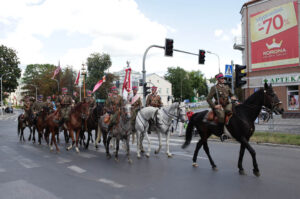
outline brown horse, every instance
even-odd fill
[[[69,121],[65,122],[64,127],[68,130],[70,135],[72,139],[72,143],[68,148],[67,146],[67,150],[69,150],[73,148],[75,142],[74,138],[74,134],[73,131],[77,132],[76,133],[76,151],[79,152],[78,144],[80,131],[85,128],[84,127],[85,121],[89,114],[89,103],[80,102],[71,110],[69,118],[70,118]]]
[[[35,130],[37,130],[38,134],[38,143],[41,144],[41,139],[43,135],[43,132],[46,127],[46,121],[45,123],[46,118],[49,114],[49,108],[46,106],[45,105],[39,113],[38,112],[37,118],[35,124],[33,128],[33,139],[35,143]]]
[[[33,124],[32,113],[30,108],[28,112],[29,118],[25,119],[24,116],[24,114],[20,114],[18,117],[18,136],[20,136],[20,141],[22,141],[22,138],[25,143],[24,133],[24,129],[27,127],[28,127],[30,131],[30,135],[28,139],[30,142],[31,138],[32,128],[31,128]]]
[[[46,129],[45,138],[48,145],[49,145],[49,141],[48,137],[50,133],[52,134],[51,141],[51,145],[50,150],[53,150],[52,145],[54,142],[56,149],[56,151],[59,152],[59,149],[56,142],[55,135],[59,133],[59,128],[58,124],[54,122],[54,119],[58,119],[59,115],[59,110],[56,110],[56,111],[52,113],[47,116],[45,121]]]

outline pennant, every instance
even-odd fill
[[[122,90],[123,93],[125,89],[128,93],[129,93],[131,89],[131,84],[130,86],[131,78],[131,68],[129,68],[125,69],[126,74],[125,72],[125,74]]]
[[[57,68],[54,72],[54,74],[52,78],[50,79],[54,79],[56,75],[60,72],[61,68],[60,67],[60,61],[59,64]]]
[[[77,85],[78,85],[80,76],[80,70],[79,70],[76,80],[74,84]]]
[[[97,89],[98,91],[98,89],[105,81],[106,77],[104,75],[103,78],[97,82],[93,89],[93,94]]]

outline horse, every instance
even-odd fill
[[[76,133],[76,146],[75,148],[78,153],[80,152],[78,146],[79,136],[80,132],[84,127],[85,120],[86,120],[89,114],[89,103],[83,102],[78,102],[80,103],[76,104],[74,108],[72,108],[69,117],[70,118],[64,125],[67,130],[68,130],[72,140],[72,144],[68,147],[67,146],[67,150],[69,150],[73,148],[75,142],[74,138],[74,134],[73,131],[77,132]]]
[[[166,135],[166,153],[168,157],[172,157],[172,154],[170,152],[169,147],[170,127],[172,123],[172,119],[181,120],[179,121],[184,122],[186,119],[186,115],[185,106],[180,104],[179,102],[174,102],[174,103],[167,107],[165,107],[158,109],[156,114],[154,114],[154,120],[155,120],[154,124],[156,128],[159,141],[159,145],[158,149],[155,150],[155,154],[159,153],[162,146],[161,135],[162,133]],[[142,144],[143,136],[145,136],[148,142],[148,150],[146,154],[146,157],[150,157],[151,147],[151,143],[147,133],[149,126],[149,124],[145,125],[146,121],[148,121],[144,115],[146,115],[147,107],[142,109],[141,110],[138,114],[136,121],[135,127],[137,132],[137,157],[140,158],[140,153],[142,149]],[[151,109],[150,112],[151,114]]]
[[[130,157],[130,148],[129,144],[130,138],[130,134],[132,133],[131,114],[131,104],[127,103],[122,108],[118,116],[118,118],[115,125],[109,133],[108,136],[106,146],[106,154],[107,158],[111,158],[111,156],[109,152],[109,146],[110,142],[113,137],[115,138],[116,145],[115,160],[118,161],[118,157],[119,145],[120,140],[125,140],[126,142],[126,146],[128,162],[132,164],[132,161]]]
[[[32,112],[30,108],[28,111],[29,118],[25,120],[24,118],[24,114],[23,113],[18,116],[18,136],[20,136],[20,141],[22,141],[22,138],[25,143],[24,133],[24,129],[27,127],[28,127],[30,131],[30,135],[28,139],[30,142],[31,138],[32,128],[31,128],[33,124],[32,116]],[[34,140],[35,142],[35,139]]]
[[[90,138],[92,139],[92,135],[91,131],[94,130],[95,130],[95,140],[96,142],[97,135],[99,131],[98,130],[98,122],[101,115],[103,115],[103,105],[101,104],[97,104],[97,106],[93,108],[91,112],[86,121],[86,129],[87,127],[88,137],[86,145],[85,143],[85,148],[88,149]]]
[[[281,103],[273,89],[271,84],[269,85],[265,83],[264,87],[256,92],[246,99],[244,103],[235,106],[233,110],[233,114],[229,121],[225,125],[229,132],[232,137],[237,140],[240,144],[240,150],[238,162],[239,174],[246,175],[242,164],[245,148],[249,151],[252,157],[253,167],[253,172],[256,177],[260,176],[260,172],[258,166],[256,158],[256,152],[249,143],[250,138],[253,134],[255,130],[255,126],[254,123],[260,112],[263,106],[276,114],[282,114],[284,110],[279,108]],[[196,113],[191,117],[191,118],[186,131],[186,135],[184,145],[183,143],[182,148],[186,148],[190,144],[192,137],[192,131],[195,126],[200,137],[195,149],[193,157],[193,166],[196,167],[199,165],[196,162],[198,153],[202,145],[208,157],[213,170],[217,170],[217,166],[212,159],[207,142],[208,138],[213,134],[215,134],[217,127],[203,120],[208,112],[208,110]]]
[[[37,130],[38,134],[38,143],[41,144],[41,139],[43,135],[43,132],[46,127],[46,121],[45,123],[46,118],[49,114],[49,108],[46,106],[44,106],[40,112],[38,114],[36,118],[35,125],[34,123],[33,130],[33,139],[35,143],[35,130]]]

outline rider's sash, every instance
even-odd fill
[[[140,96],[137,94],[136,95],[132,97],[131,105],[132,104],[133,104],[138,100]]]

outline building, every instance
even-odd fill
[[[17,105],[21,106],[22,105],[23,105],[22,99],[23,99],[22,93],[26,92],[26,90],[22,89],[24,86],[24,85],[21,78],[18,81],[18,85],[15,91],[11,93],[10,94],[8,98],[8,102],[9,102],[16,106]]]
[[[162,77],[154,73],[151,74],[148,74],[146,77],[147,86],[151,86],[150,87],[154,86],[158,87],[158,93],[161,97],[164,105],[169,105],[171,104],[171,100],[168,101],[168,95],[170,100],[172,97],[172,84],[168,81],[166,80]],[[139,72],[131,70],[131,86],[139,86],[138,95],[139,93],[142,97],[143,95],[143,85],[139,84],[142,80],[142,74]],[[119,78],[115,83],[117,86],[121,95],[122,91],[122,86],[124,81],[125,75],[125,67],[123,70],[113,73],[115,75],[119,77]]]
[[[241,20],[242,26],[242,37],[235,40],[234,49],[242,50],[242,56],[243,64],[247,66],[246,70],[247,74],[247,84],[243,86],[245,99],[263,86],[265,82],[272,83],[274,90],[283,104],[285,110],[284,117],[300,117],[299,102],[300,75],[299,56],[300,49],[299,40],[299,10],[298,8],[299,0],[252,0],[243,5],[240,12],[242,16]]]

